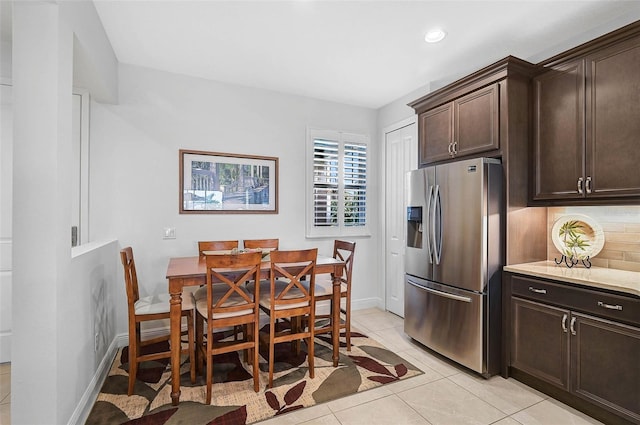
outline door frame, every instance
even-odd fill
[[[383,239],[382,247],[379,253],[380,274],[382,282],[381,295],[382,310],[387,310],[386,293],[386,257],[385,259],[387,241],[386,240],[386,204],[387,198],[386,185],[387,181],[386,154],[386,142],[387,134],[411,125],[416,125],[416,133],[415,131],[416,141],[418,136],[417,127],[417,113],[412,116],[396,122],[383,128],[381,134],[381,156],[380,168],[382,171],[382,180],[380,183],[383,189],[380,199],[380,206],[379,210],[381,215],[380,226],[380,234]],[[416,162],[416,167],[419,165]]]
[[[9,325],[3,322],[0,328],[0,363],[11,362],[11,347],[13,336],[12,294],[13,280],[12,254],[13,244],[13,229],[11,224],[9,231],[11,235],[0,234],[0,308],[8,319]],[[0,80],[0,86],[7,87],[12,91],[12,80],[7,78],[2,77]],[[2,199],[4,207],[11,211],[12,207],[12,195],[6,199]],[[11,151],[13,151],[13,134],[11,140],[4,142],[10,144]],[[10,99],[11,114],[13,114],[13,98]],[[12,156],[8,158],[12,168],[13,160]],[[13,185],[12,178],[10,178],[11,184],[11,194],[13,191]],[[12,125],[9,130],[13,133]],[[2,197],[7,196],[3,192]]]

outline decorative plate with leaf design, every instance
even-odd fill
[[[588,216],[580,214],[564,215],[556,221],[552,228],[552,240],[557,250],[564,255],[570,258],[581,260],[594,257],[600,252],[604,244],[604,233],[600,225]]]

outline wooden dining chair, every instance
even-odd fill
[[[198,246],[199,256],[205,256],[205,251],[230,251],[234,249],[238,249],[239,245],[239,240],[221,240],[219,241],[199,241]],[[190,290],[191,291],[194,304],[199,300],[206,297],[206,287],[207,286],[203,285],[199,288],[195,288]]]
[[[347,350],[351,351],[351,285],[354,255],[356,243],[348,241],[334,240],[333,257],[346,263],[341,278],[341,290],[340,294],[341,298],[345,300],[345,306],[333,306],[333,276],[327,274],[317,276],[315,283],[315,290],[314,294],[316,303],[327,300],[330,302],[330,309],[329,314],[315,314],[316,322],[315,334],[330,333],[332,330],[332,313],[334,308],[339,308],[341,318],[340,329],[345,329],[345,334]],[[318,324],[325,323],[324,326]]]
[[[196,302],[196,344],[198,351],[198,361],[200,369],[203,355],[206,359],[206,403],[211,404],[214,355],[232,352],[239,350],[249,350],[249,362],[253,367],[253,375],[254,391],[259,392],[259,317],[260,311],[258,306],[260,285],[253,285],[251,291],[246,290],[244,284],[248,281],[260,281],[261,252],[250,253],[217,255],[206,256],[207,271],[206,276],[206,296]],[[213,335],[213,329],[235,327],[242,326],[245,330],[242,339],[215,341]],[[203,342],[204,321],[207,321],[206,343]]]
[[[129,353],[129,366],[128,395],[132,396],[139,363],[171,357],[171,350],[167,351],[148,354],[141,354],[142,347],[163,341],[169,341],[169,334],[142,341],[140,323],[149,321],[169,319],[170,303],[169,292],[140,298],[137,275],[132,247],[125,247],[120,252],[121,261],[123,266],[128,305]],[[183,297],[182,306],[182,317],[186,318],[187,325],[188,347],[181,350],[182,354],[188,354],[191,368],[191,382],[195,384],[194,329],[194,308],[193,297]]]
[[[206,251],[230,251],[239,247],[239,240],[225,240],[223,241],[199,241],[198,244],[199,256],[204,257]],[[206,286],[202,285],[199,289],[190,291],[193,293],[194,300],[194,304],[198,300],[206,296]]]
[[[263,248],[264,249],[279,249],[279,239],[253,239],[249,240],[245,239],[243,243],[244,248],[251,249]]]
[[[239,240],[227,240],[225,241],[199,241],[198,244],[199,255],[204,257],[204,251],[223,251],[237,249],[239,245]]]
[[[314,322],[315,307],[314,298],[314,291],[315,271],[317,256],[317,248],[304,250],[282,251],[276,250],[270,253],[270,277],[268,281],[261,282],[260,307],[269,317],[268,353],[269,371],[269,378],[268,387],[272,389],[274,362],[275,344],[301,340],[307,340],[308,355],[309,377],[314,379],[314,328],[300,326],[299,321],[293,319],[299,317],[307,317],[310,323]],[[277,330],[275,322],[279,319],[289,320],[290,328]],[[307,279],[303,285],[303,277]]]

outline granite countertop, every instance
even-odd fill
[[[631,294],[636,296],[640,296],[640,272],[636,272],[605,268],[592,266],[591,268],[586,268],[582,266],[576,266],[569,268],[564,265],[556,265],[554,261],[542,261],[536,262],[504,266],[503,270],[509,272],[517,273],[531,276],[558,280],[586,286],[622,292]]]

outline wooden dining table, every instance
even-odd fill
[[[171,396],[173,405],[178,405],[180,396],[181,319],[182,305],[182,296],[183,288],[187,286],[198,286],[206,284],[206,261],[204,256],[194,256],[192,257],[178,257],[170,258],[166,275],[168,282],[170,297],[170,335],[171,357]],[[332,358],[334,367],[338,366],[339,354],[340,310],[341,277],[346,263],[332,257],[318,255],[316,263],[316,274],[333,274],[333,305],[338,307],[332,309],[332,343],[333,349]],[[261,279],[269,279],[271,265],[269,261],[263,261],[261,267]]]

